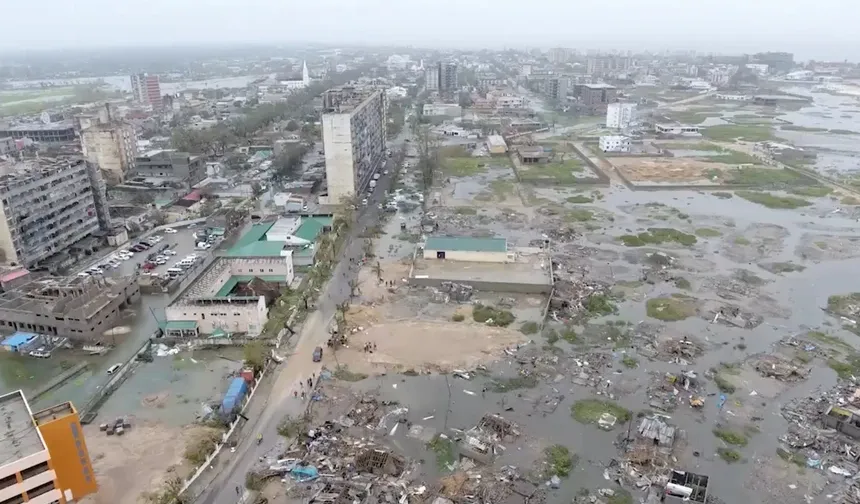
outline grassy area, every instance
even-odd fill
[[[627,490],[619,487],[614,489],[615,494],[605,499],[606,504],[633,504],[634,500],[632,494]]]
[[[576,421],[585,424],[596,424],[603,414],[607,413],[616,417],[618,423],[623,423],[629,421],[632,415],[630,411],[620,406],[613,401],[596,399],[583,399],[575,402],[571,407],[571,414]]]
[[[811,202],[798,198],[786,196],[778,196],[767,192],[747,191],[736,191],[738,196],[749,201],[774,209],[795,209],[811,205]]]
[[[787,186],[808,185],[810,180],[791,170],[759,167],[745,167],[721,171],[726,184],[733,184],[753,186]]]
[[[722,236],[722,233],[720,231],[710,228],[700,228],[696,229],[695,233],[697,236],[705,238]]]
[[[842,129],[830,129],[828,133],[835,134],[852,135],[856,135],[860,134],[860,132],[850,130]]]
[[[670,119],[681,123],[695,125],[700,124],[709,118],[722,116],[721,112],[715,112],[691,110],[687,110],[685,111],[674,111],[667,113],[667,117]]]
[[[711,432],[718,438],[730,445],[739,446],[746,446],[748,443],[748,438],[744,433],[725,428],[716,428]]]
[[[733,196],[733,194],[728,192],[718,191],[716,191],[711,193],[712,195],[721,199],[731,199]]]
[[[723,150],[721,154],[712,156],[706,156],[698,158],[702,161],[727,164],[733,165],[748,164],[760,165],[762,163],[756,158],[746,153],[730,150]]]
[[[806,267],[789,262],[777,262],[770,265],[770,270],[774,273],[780,274],[781,273],[799,272],[806,269]]]
[[[480,323],[487,323],[490,325],[498,327],[506,327],[515,321],[515,316],[509,311],[496,308],[478,303],[473,306],[473,320]]]
[[[860,200],[855,197],[851,196],[845,196],[847,197],[843,197],[840,201],[840,204],[853,206],[860,205]]]
[[[686,290],[690,290],[691,288],[691,283],[686,278],[680,277],[674,281],[676,287],[680,289]]]
[[[661,297],[647,300],[646,305],[646,312],[649,317],[664,321],[676,321],[683,320],[695,314],[695,306],[692,302],[692,298],[682,297]]]
[[[465,315],[464,315],[460,313],[457,313],[452,316],[452,321],[457,322],[461,322],[465,320]]]
[[[523,334],[529,335],[537,333],[539,329],[538,323],[531,321],[525,322],[521,325],[520,330]]]
[[[734,238],[734,244],[739,245],[746,246],[751,244],[750,240],[742,236],[741,236]]]
[[[835,358],[829,359],[827,363],[837,374],[842,379],[850,379],[853,377],[860,377],[860,355],[853,353],[840,360]]]
[[[686,143],[682,142],[671,142],[667,143],[654,143],[655,146],[662,149],[671,150],[708,151],[721,151],[724,149],[715,144],[707,142]]]
[[[489,188],[494,198],[498,200],[505,200],[507,196],[515,194],[515,187],[513,182],[509,180],[499,179],[489,182]]]
[[[567,222],[586,222],[592,220],[594,216],[592,211],[584,209],[579,208],[575,209],[564,210],[564,220]]]
[[[486,158],[468,157],[450,157],[443,159],[441,164],[444,175],[451,177],[463,177],[472,176],[484,173],[488,167]]]
[[[609,296],[604,294],[592,294],[586,301],[584,305],[585,309],[590,315],[603,316],[614,314],[618,311],[617,307]]]
[[[860,306],[860,292],[851,293],[842,295],[833,295],[828,298],[827,305],[828,310],[841,315],[852,316],[858,311],[855,307]]]
[[[555,444],[544,449],[544,455],[548,467],[543,479],[546,479],[552,476],[568,477],[577,460],[576,456],[572,454],[568,448],[559,444]]]
[[[791,124],[782,125],[780,129],[786,131],[814,132],[827,132],[828,130],[827,128],[815,127],[809,127]]]
[[[445,470],[455,462],[456,452],[456,447],[455,442],[443,434],[439,434],[426,444],[427,449],[433,452],[436,456],[437,467],[442,470]]]
[[[478,211],[477,208],[471,207],[457,207],[453,209],[453,212],[458,215],[477,215]]]
[[[339,380],[354,382],[360,381],[366,379],[369,375],[362,373],[353,372],[344,366],[338,366],[333,373],[333,377]]]
[[[735,392],[736,388],[734,384],[724,376],[720,374],[715,374],[713,379],[719,390],[724,393],[730,394]]]
[[[638,359],[629,355],[625,355],[622,359],[621,362],[624,366],[630,369],[636,368],[638,365]]]
[[[487,385],[487,389],[492,392],[503,393],[515,390],[535,388],[539,383],[537,377],[530,375],[526,376],[518,376],[510,378],[498,378],[494,379]]]
[[[576,174],[584,171],[584,162],[578,158],[574,158],[559,162],[555,162],[544,164],[536,164],[522,165],[519,169],[519,174],[521,182],[532,182],[548,180],[552,180],[558,183],[575,183],[579,177]]]
[[[740,461],[742,457],[740,453],[735,450],[730,448],[721,447],[717,449],[717,455],[726,462],[730,464]]]
[[[810,186],[808,187],[800,187],[792,188],[790,192],[797,195],[811,197],[824,197],[828,195],[833,192],[832,188],[824,186]]]
[[[854,348],[842,339],[836,336],[830,335],[820,331],[810,331],[805,335],[810,339],[816,341],[821,344],[839,348],[844,351],[852,352]]]
[[[636,235],[623,235],[618,238],[625,246],[632,247],[639,247],[647,245],[653,245],[662,244],[668,242],[675,242],[685,246],[691,246],[697,243],[697,239],[695,235],[688,234],[672,228],[648,228],[647,232],[643,232]]]
[[[593,198],[587,196],[578,195],[566,198],[567,203],[580,204],[591,203],[594,201]]]
[[[773,141],[778,138],[773,134],[772,127],[768,125],[751,124],[739,125],[732,124],[730,125],[718,125],[705,128],[702,133],[705,138],[715,141],[730,142],[740,139],[750,142]]]

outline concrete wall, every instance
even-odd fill
[[[336,203],[343,197],[350,197],[355,194],[356,186],[351,127],[350,120],[350,114],[323,114],[322,119],[322,132],[325,154],[326,176],[328,187],[328,197],[329,201]]]
[[[267,309],[264,296],[260,296],[256,303],[245,304],[224,302],[216,304],[178,303],[165,308],[165,318],[169,321],[194,320],[198,322],[201,334],[212,334],[217,328],[229,332],[244,332],[250,335],[259,335],[267,321]]]
[[[544,285],[538,284],[528,284],[500,281],[479,281],[456,279],[417,277],[409,277],[409,285],[424,287],[440,287],[442,283],[449,281],[471,286],[476,289],[483,291],[497,292],[527,293],[532,294],[549,294],[552,290],[552,285],[548,283]]]
[[[439,250],[425,249],[423,252],[423,258],[429,260],[437,260],[437,252],[445,252],[445,260],[474,262],[491,263],[500,263],[513,262],[514,257],[509,257],[507,252],[462,251]]]
[[[136,153],[136,146],[133,127],[129,125],[117,125],[113,127],[103,126],[95,126],[82,131],[81,138],[83,153],[89,161],[98,166],[104,174],[106,181],[111,184],[121,184],[125,179],[125,174],[134,169],[134,157]]]

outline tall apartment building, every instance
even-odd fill
[[[65,504],[76,501],[96,492],[98,488],[77,411],[71,403],[67,402],[48,409],[33,413],[21,390],[0,396],[0,503],[7,504],[27,503],[32,504]]]
[[[552,63],[557,64],[567,63],[571,59],[573,51],[569,49],[565,48],[553,48],[548,50],[547,55],[548,60]]]
[[[0,169],[5,175],[0,176],[0,248],[5,256],[6,262],[30,267],[66,249],[101,228],[107,231],[110,219],[107,205],[104,182],[99,169],[82,159],[50,159],[43,158],[20,163],[5,163]]]
[[[610,103],[607,105],[606,124],[606,128],[623,129],[629,128],[636,120],[637,105],[634,103]]]
[[[131,75],[131,85],[134,100],[142,104],[150,105],[155,109],[159,109],[163,106],[159,78],[157,75],[141,73]]]
[[[450,62],[438,62],[439,72],[439,91],[449,93],[455,92],[459,89],[458,76],[458,67],[456,63]]]
[[[327,91],[323,96],[323,105],[322,128],[328,189],[328,203],[337,203],[344,197],[351,197],[362,192],[368,184],[372,176],[384,164],[386,147],[386,96],[383,91],[372,88],[341,87]]]
[[[568,86],[568,79],[563,76],[553,76],[543,81],[543,92],[549,99],[558,101],[564,104],[567,100]]]
[[[203,180],[206,176],[206,163],[204,157],[192,155],[186,152],[180,152],[173,150],[160,149],[142,153],[135,159],[135,175],[165,181],[182,183],[191,186]]]
[[[439,69],[438,65],[432,65],[425,69],[425,87],[427,91],[439,91]]]
[[[608,104],[616,101],[617,89],[613,86],[607,84],[597,83],[595,84],[579,84],[574,86],[574,96],[579,99],[580,103],[588,109],[590,113],[603,113],[606,109]]]
[[[586,72],[591,75],[602,75],[612,73],[620,73],[627,72],[631,66],[631,58],[623,56],[609,55],[597,56],[588,58],[586,64]]]
[[[81,142],[83,155],[103,173],[105,179],[109,184],[114,185],[124,182],[127,174],[133,171],[137,149],[136,135],[133,125],[116,120],[111,116],[109,107],[106,103],[104,114],[96,124],[91,123],[81,131]]]

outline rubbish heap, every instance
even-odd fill
[[[754,363],[754,369],[761,375],[768,378],[774,378],[781,381],[790,382],[805,380],[810,372],[811,368],[802,368],[795,365],[791,362],[777,355],[761,355],[753,357]]]

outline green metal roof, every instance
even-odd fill
[[[302,222],[293,235],[313,243],[322,231],[325,226],[332,227],[332,217],[308,217],[302,219]]]
[[[230,257],[280,257],[283,248],[286,242],[282,241],[256,241],[247,244],[241,247],[237,246],[232,247],[226,252],[225,256]]]
[[[174,321],[167,321],[161,324],[163,330],[167,331],[174,330],[193,330],[198,328],[198,322],[195,320],[178,320]]]
[[[264,281],[274,283],[286,283],[286,278],[281,275],[232,275],[213,297],[228,297],[229,293],[240,283],[245,283],[250,282],[253,278],[257,277]]]
[[[252,225],[248,231],[239,238],[231,250],[244,247],[249,244],[260,241],[265,239],[266,233],[274,226],[275,222],[267,222],[265,223],[260,223]]]
[[[455,251],[494,252],[507,252],[507,243],[505,238],[484,238],[462,237],[448,237],[429,237],[426,242],[425,246],[425,250]]]

